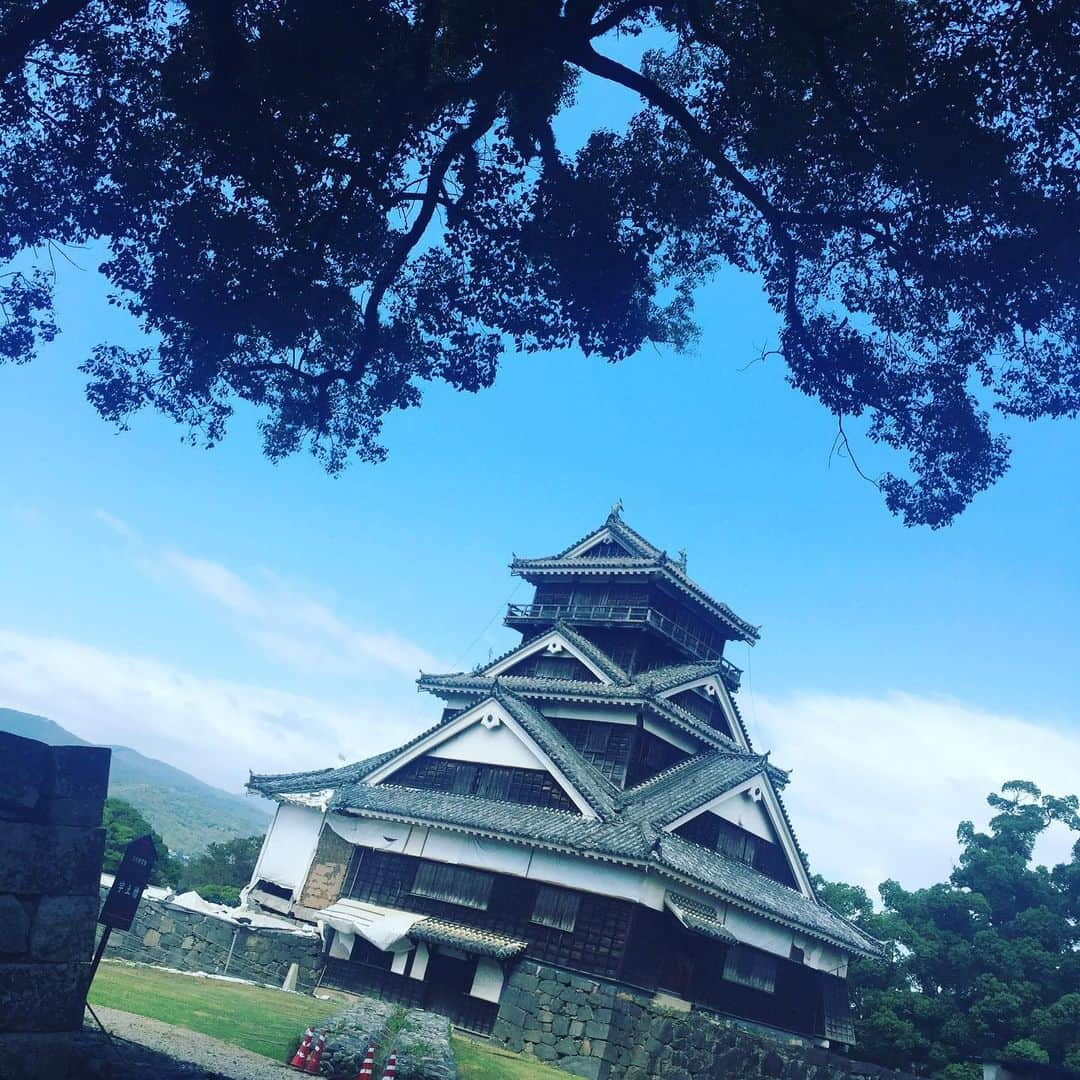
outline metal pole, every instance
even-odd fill
[[[87,985],[89,986],[92,982],[101,960],[111,933],[112,926],[105,925],[102,935],[97,945],[92,961],[90,972],[90,979]]]
[[[232,957],[235,944],[240,928],[238,925],[234,931],[230,947],[224,967],[223,975],[227,974],[230,962]]]

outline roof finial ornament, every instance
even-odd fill
[[[687,567],[687,552],[685,548],[680,548],[678,552],[679,560],[678,560],[680,568],[685,571]]]
[[[623,509],[623,503],[620,497],[618,498],[611,508],[609,518],[618,519]]]

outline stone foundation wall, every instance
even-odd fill
[[[100,823],[107,787],[111,753],[106,747],[53,747],[8,733],[0,733],[0,1078],[17,1060],[20,1076],[32,1076],[37,1061],[49,1076],[64,1075],[64,1033],[81,1029],[98,906],[98,888],[105,838]]]
[[[298,965],[297,991],[308,992],[314,989],[323,964],[321,939],[315,934],[302,934],[261,927],[245,928],[231,921],[180,907],[166,900],[157,900],[144,896],[130,932],[113,931],[105,953],[106,958],[123,959],[186,971],[225,975],[281,987],[293,962]]]
[[[736,1022],[702,1012],[667,1011],[657,1006],[649,995],[566,971],[526,961],[518,965],[507,980],[491,1039],[508,1049],[529,1054],[574,1074],[596,1080],[706,1080],[735,1077],[751,1080],[848,1080],[855,1077],[872,1077],[881,1080],[914,1080],[906,1075],[814,1047],[801,1038],[758,1033]]]

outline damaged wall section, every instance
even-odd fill
[[[308,877],[298,902],[301,907],[315,911],[329,906],[340,898],[354,849],[353,845],[337,833],[328,825],[324,825],[319,840]]]
[[[176,897],[161,889],[150,888],[144,896],[130,931],[112,933],[105,954],[106,958],[127,960],[186,971],[223,975],[279,987],[284,983],[294,962],[299,970],[294,989],[310,993],[317,983],[323,964],[321,936],[312,928],[258,914],[207,903],[192,892]],[[100,893],[103,899],[108,887],[103,884]]]

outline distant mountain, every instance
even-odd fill
[[[273,806],[265,800],[230,793],[202,782],[189,774],[159,760],[147,757],[128,747],[114,746],[108,795],[126,800],[146,817],[174,852],[192,856],[201,851],[210,843],[265,833]],[[51,745],[92,745],[47,718],[0,707],[0,730],[35,739]]]

